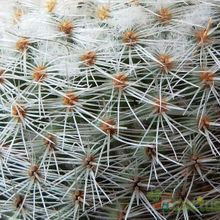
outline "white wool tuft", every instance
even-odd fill
[[[111,13],[112,17],[109,21],[110,24],[116,27],[119,27],[122,31],[139,24],[139,25],[147,23],[148,17],[146,13],[142,7],[140,6],[134,7],[136,6],[131,6],[133,7],[130,7],[118,10]]]
[[[53,28],[51,24],[51,20],[49,16],[43,12],[34,12],[23,16],[18,26],[18,31],[19,31],[21,35],[29,37],[46,38],[50,38],[54,36],[55,36],[56,32]]]
[[[202,5],[190,7],[189,10],[186,11],[185,18],[184,20],[188,23],[191,23],[192,25],[199,26],[206,26],[210,17],[212,16],[212,11],[211,6],[210,6],[206,4]]]

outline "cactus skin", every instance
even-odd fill
[[[218,0],[142,0],[83,0],[0,0],[0,27],[0,199],[0,216],[4,219],[18,220],[45,219],[58,220],[81,219],[101,220],[182,219],[219,219],[220,205],[220,72],[219,34],[220,9]]]

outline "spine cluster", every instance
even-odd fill
[[[45,219],[60,220],[136,220],[143,219],[162,220],[219,219],[220,207],[220,52],[220,4],[219,0],[56,0],[0,0],[0,188],[0,215],[3,219],[20,220],[41,220]]]

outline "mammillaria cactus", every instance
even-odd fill
[[[220,74],[220,0],[49,0],[0,0],[0,90],[1,94],[0,111],[0,213],[1,219],[45,219],[102,220],[179,219],[205,219],[216,220],[220,218]]]

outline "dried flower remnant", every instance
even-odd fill
[[[19,39],[16,43],[16,50],[18,50],[20,52],[24,52],[28,47],[29,42],[27,38],[22,37],[22,38]]]
[[[61,21],[58,26],[59,31],[65,33],[67,35],[71,34],[71,33],[73,29],[73,27],[74,27],[72,22],[67,20],[63,20],[65,21]]]
[[[100,6],[97,8],[96,15],[99,19],[103,21],[104,20],[105,20],[109,17],[110,11],[109,7],[105,6]]]
[[[113,86],[118,90],[123,90],[127,85],[128,81],[128,77],[123,73],[118,73],[116,74],[115,74],[113,79],[112,80]]]
[[[138,37],[137,33],[136,33],[133,31],[127,31],[123,33],[122,38],[122,42],[129,46],[133,46],[137,44],[138,42]]]
[[[157,12],[158,16],[158,20],[162,23],[165,24],[169,23],[172,18],[172,14],[169,8],[163,8],[163,7]]]
[[[63,104],[67,106],[72,106],[76,104],[78,100],[77,96],[71,91],[67,91],[63,98]]]
[[[80,60],[87,66],[91,66],[95,64],[96,60],[96,58],[97,56],[95,51],[90,51],[88,52],[87,52],[80,56]]]
[[[34,81],[38,82],[42,80],[47,77],[47,74],[45,72],[46,67],[42,65],[40,65],[36,67],[33,69],[33,72],[32,77]]]
[[[113,136],[115,134],[116,130],[115,125],[115,121],[113,119],[109,119],[103,122],[102,123],[100,126],[101,130],[105,133],[110,136]]]

